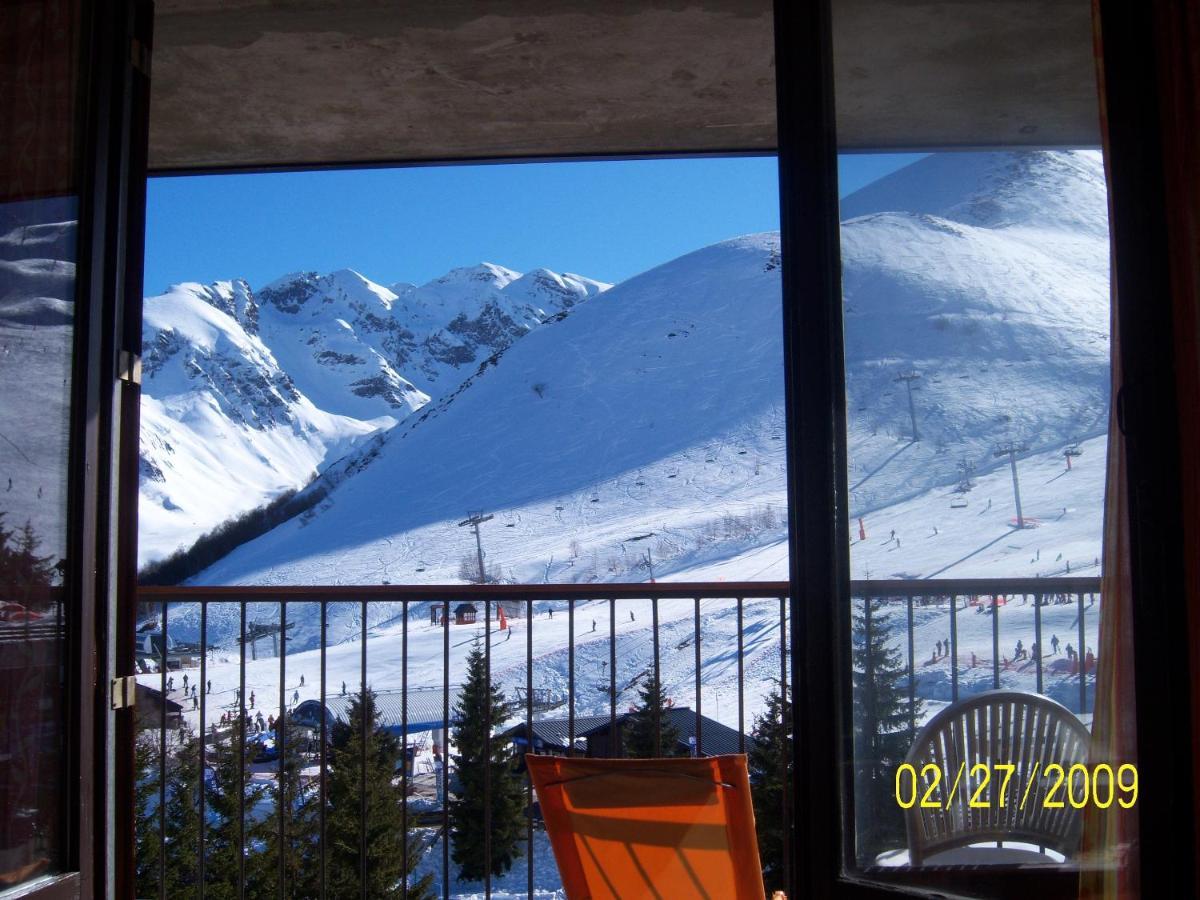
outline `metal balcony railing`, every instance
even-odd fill
[[[258,640],[271,639],[278,664],[276,750],[281,761],[299,721],[286,696],[290,608],[319,609],[319,714],[313,722],[319,818],[315,864],[321,898],[329,894],[326,801],[331,713],[341,693],[327,682],[329,651],[348,642],[330,643],[329,608],[352,603],[363,626],[357,636],[359,691],[375,690],[368,666],[372,607],[388,603],[400,611],[386,625],[401,632],[398,706],[399,737],[407,760],[399,776],[404,797],[411,793],[410,736],[433,725],[445,735],[441,759],[448,761],[448,733],[452,726],[451,639],[455,605],[469,601],[482,608],[485,623],[482,641],[487,682],[492,683],[492,649],[498,638],[492,628],[499,605],[522,614],[509,625],[525,631],[524,685],[519,685],[520,708],[510,708],[530,749],[534,749],[536,715],[564,699],[535,682],[535,613],[550,607],[567,615],[565,711],[561,752],[584,753],[593,741],[608,752],[619,745],[619,697],[628,684],[619,684],[618,661],[650,640],[653,680],[661,686],[664,651],[673,663],[690,649],[694,699],[687,727],[695,753],[746,752],[748,742],[747,687],[779,678],[783,715],[788,716],[790,599],[787,582],[756,583],[306,587],[142,587],[138,593],[144,622],[155,621],[156,635],[141,643],[158,672],[141,674],[142,684],[156,683],[162,698],[155,722],[142,717],[141,728],[157,731],[158,896],[166,897],[166,853],[193,850],[168,846],[165,818],[168,772],[168,684],[191,662],[200,690],[193,702],[198,719],[199,764],[203,784],[207,733],[220,734],[206,698],[211,658],[209,610],[237,607],[237,637],[222,636],[221,647],[237,646],[238,681],[234,713],[229,715],[241,773],[247,770],[246,656],[258,656]],[[885,614],[891,627],[902,621],[911,727],[916,728],[919,677],[914,632],[930,607],[945,608],[949,628],[950,702],[959,698],[962,671],[959,619],[974,598],[986,598],[992,638],[992,682],[999,688],[1003,672],[999,647],[1006,609],[992,598],[1032,605],[1036,645],[1043,649],[1042,609],[1051,602],[1076,604],[1079,653],[1086,647],[1085,621],[1098,622],[1099,578],[853,581],[851,613],[857,608],[868,630]],[[581,678],[595,687],[595,671],[577,672],[577,609],[587,602],[594,636],[607,640],[607,658],[600,666],[607,683],[607,714],[579,716]],[[736,728],[715,724],[704,715],[704,653],[732,655],[737,687]],[[439,802],[418,812],[401,806],[406,857],[410,821],[437,831],[440,842],[439,894],[449,898],[451,882],[449,805],[445,801],[448,772],[443,768]],[[419,627],[441,629],[441,684],[410,677],[409,631]],[[249,816],[244,789],[237,803],[237,897],[246,897]],[[525,890],[535,892],[535,797],[526,779]],[[367,869],[366,722],[363,718],[363,790],[359,803],[359,882],[366,897]],[[204,790],[200,790],[195,897],[205,897],[207,821]],[[784,880],[789,889],[791,772],[781,770]],[[718,646],[704,616],[714,604],[737,619],[732,643],[725,635]],[[649,635],[642,624],[620,631],[617,604],[632,602],[650,606]],[[278,626],[248,622],[247,610],[265,603],[278,605]],[[191,646],[172,638],[172,619],[188,611],[188,632],[199,634]],[[280,848],[286,844],[289,815],[281,790],[276,792]],[[1078,712],[1088,712],[1087,666],[1078,667]],[[767,631],[778,663],[769,677],[764,670],[763,634]],[[484,758],[490,758],[500,722],[486,721]],[[281,852],[276,888],[279,898],[291,895]],[[745,669],[749,637],[757,651],[752,685]],[[1044,691],[1042,652],[1034,660],[1037,692]],[[595,602],[607,606],[607,636],[597,620]],[[666,608],[673,641],[664,648],[662,609]],[[485,767],[485,820],[489,813],[490,767]],[[754,603],[752,628],[746,628],[745,611]],[[690,617],[690,638],[676,639]],[[484,896],[492,895],[491,875],[483,883]],[[540,652],[562,652],[557,643]],[[492,858],[486,842],[483,859]]]

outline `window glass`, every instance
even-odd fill
[[[78,10],[70,3],[32,2],[5,5],[0,13],[0,217],[0,395],[0,890],[61,869],[64,845],[65,779],[65,628],[71,615],[63,580],[68,537],[68,495],[77,214],[74,137]]]

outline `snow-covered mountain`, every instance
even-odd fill
[[[456,389],[381,437],[343,472],[319,506],[232,553],[196,580],[211,583],[314,583],[443,582],[457,580],[472,537],[456,524],[468,510],[485,508],[497,517],[484,531],[489,561],[503,577],[521,581],[644,579],[647,548],[660,577],[683,577],[723,560],[747,560],[727,577],[782,577],[787,559],[780,542],[785,507],[778,236],[765,234],[732,239],[675,260],[612,288],[602,304],[585,304],[510,347]],[[957,483],[960,460],[982,477],[1007,462],[992,455],[997,442],[1011,438],[1044,455],[1102,433],[1107,405],[1107,249],[1103,177],[1096,152],[933,155],[846,199],[843,243],[853,515],[871,515],[901,501],[944,494]],[[913,400],[921,441],[912,442],[905,386],[896,375],[919,372]],[[960,576],[995,571],[977,557],[948,572]],[[909,574],[918,576],[942,568],[935,553]],[[509,278],[503,271],[472,275],[492,287]],[[654,538],[632,546],[624,541],[651,532]],[[1066,479],[1050,491],[1073,489]]]
[[[256,292],[243,280],[181,284],[145,301],[139,555],[144,563],[186,545],[207,530],[290,489],[299,488],[369,434],[386,429],[456,385],[480,363],[551,317],[608,288],[603,282],[539,270],[523,275],[488,263],[469,269],[457,269],[423,287],[401,286],[402,296],[350,270],[284,276]]]
[[[68,197],[0,204],[0,381],[5,387],[5,400],[0,406],[0,511],[5,529],[16,530],[28,523],[42,543],[37,552],[57,559],[65,556],[67,488],[75,283],[76,226],[74,201]]]

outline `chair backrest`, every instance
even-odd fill
[[[764,892],[745,755],[700,758],[640,759],[569,758],[525,755],[567,898],[695,897],[763,900]]]
[[[1080,721],[1061,704],[1038,694],[998,690],[970,696],[940,711],[919,732],[905,759],[916,770],[916,802],[905,811],[910,861],[916,866],[930,854],[975,843],[1000,840],[1031,843],[1071,856],[1077,850],[1082,824],[1082,809],[1073,808],[1067,794],[1068,783],[1046,767],[1057,763],[1068,776],[1072,765],[1088,761],[1090,734]],[[905,801],[909,799],[907,781],[898,781]],[[938,775],[922,769],[931,764],[937,767]],[[989,780],[981,789],[985,769]],[[1013,765],[1012,772],[997,765]],[[1046,804],[1062,802],[1062,807]]]

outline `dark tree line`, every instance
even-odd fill
[[[286,521],[309,510],[324,498],[327,492],[318,487],[299,492],[290,489],[261,506],[243,513],[222,523],[200,537],[189,547],[177,551],[164,559],[149,563],[139,571],[139,583],[146,585],[175,585],[211,566],[241,545],[262,535]]]

